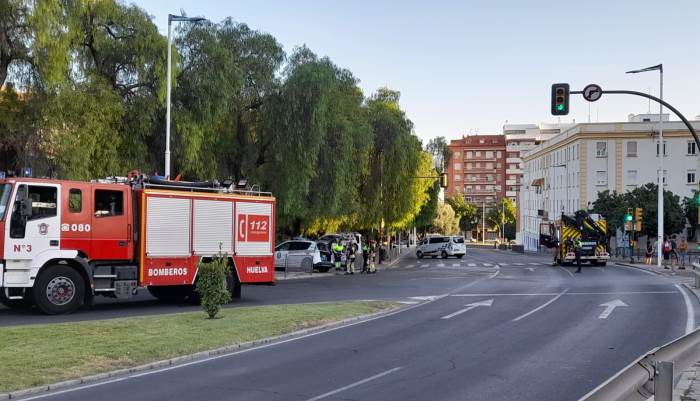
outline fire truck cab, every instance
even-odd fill
[[[164,181],[139,175],[131,178],[101,180],[93,182],[22,178],[0,180],[0,302],[11,308],[33,306],[48,314],[67,313],[92,302],[95,295],[128,299],[144,286],[158,299],[173,301],[197,298],[194,290],[199,263],[221,253],[227,255],[231,267],[230,286],[234,297],[240,297],[241,283],[274,284],[274,223],[275,199],[268,193],[235,190],[212,183],[185,183]]]

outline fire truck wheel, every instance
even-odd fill
[[[32,304],[31,292],[28,289],[23,299],[8,299],[5,295],[3,290],[0,290],[0,304],[2,304],[8,308],[13,309],[19,310],[31,308]]]
[[[231,297],[234,299],[239,299],[241,298],[242,286],[240,281],[236,273],[234,273],[233,275],[232,273],[232,278]]]
[[[54,265],[48,267],[40,274],[35,283],[33,291],[34,302],[41,312],[48,314],[60,314],[69,313],[80,307],[83,303],[85,295],[85,283],[81,275],[74,269],[66,265]]]

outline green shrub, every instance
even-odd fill
[[[222,305],[231,301],[231,294],[227,287],[227,277],[229,270],[227,255],[220,254],[208,262],[204,262],[200,263],[196,290],[199,294],[201,299],[201,305],[210,318],[216,317]]]

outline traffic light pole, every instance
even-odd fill
[[[667,108],[673,112],[685,125],[693,136],[696,145],[696,149],[700,149],[700,139],[692,126],[682,113],[681,113],[674,107],[662,99],[643,92],[624,90],[603,90],[599,88],[601,94],[623,94],[640,96],[654,101]],[[661,234],[663,230],[663,172],[660,168],[657,177],[659,210],[657,212],[657,219],[659,227],[658,231],[657,248],[657,265],[660,266],[661,262],[661,250],[663,238]],[[663,161],[664,153],[663,143],[660,131],[659,155],[661,163]],[[569,94],[581,94],[585,96],[583,91],[570,91]],[[659,116],[661,122],[662,116]],[[593,100],[599,99],[600,95],[599,97]]]
[[[643,97],[648,99],[653,100],[667,108],[673,112],[686,126],[692,135],[697,146],[700,150],[700,139],[697,134],[693,127],[690,123],[678,110],[668,103],[661,99],[646,93],[639,92],[635,91],[621,90],[602,90],[602,94],[624,94],[635,95]],[[570,94],[583,94],[583,91],[571,91]],[[660,154],[664,150],[660,147]]]

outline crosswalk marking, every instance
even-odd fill
[[[469,263],[468,266],[470,267],[474,267],[477,265],[474,263]]]
[[[459,267],[460,266],[459,263],[453,263],[452,266],[455,267]]]
[[[491,267],[493,265],[489,263],[483,263],[483,266],[487,267]]]
[[[539,263],[531,263],[533,262],[529,263],[529,265],[538,266],[541,264]]]

